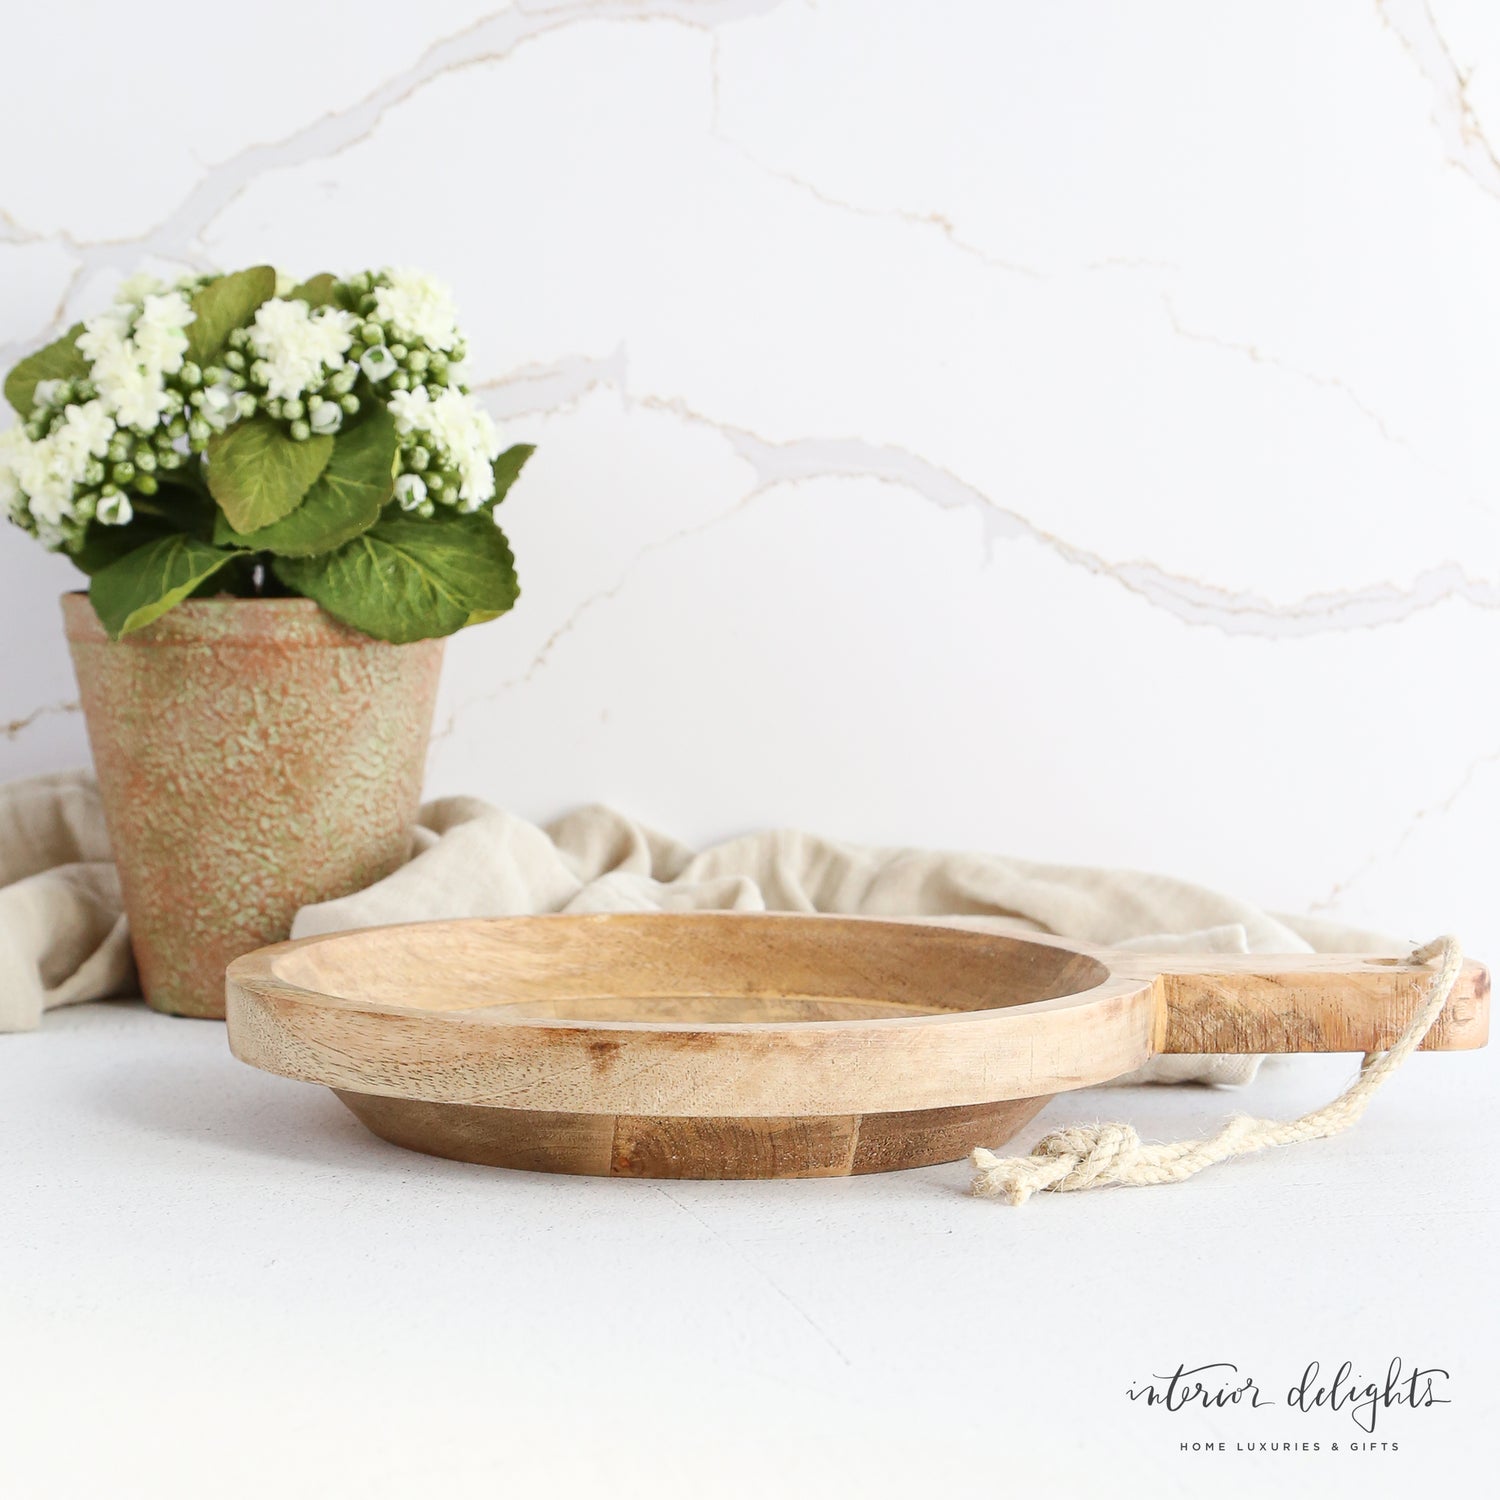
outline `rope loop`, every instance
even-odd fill
[[[1071,1192],[1111,1185],[1141,1186],[1180,1181],[1218,1162],[1273,1146],[1329,1137],[1350,1128],[1359,1119],[1376,1091],[1419,1045],[1440,1016],[1462,969],[1462,951],[1456,939],[1447,935],[1417,949],[1410,958],[1414,964],[1440,960],[1425,1001],[1390,1049],[1365,1055],[1358,1077],[1342,1094],[1319,1109],[1292,1121],[1265,1120],[1242,1114],[1231,1117],[1213,1137],[1182,1142],[1144,1144],[1130,1125],[1116,1122],[1072,1126],[1049,1133],[1036,1144],[1028,1156],[1003,1158],[977,1147],[970,1158],[975,1171],[970,1190],[977,1196],[999,1198],[1018,1206],[1038,1191]]]

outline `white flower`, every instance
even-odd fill
[[[125,348],[131,325],[131,309],[126,306],[115,306],[85,321],[83,333],[76,340],[76,347],[91,361],[116,354]]]
[[[487,411],[473,398],[453,389],[442,389],[435,399],[424,386],[410,391],[393,393],[387,405],[402,436],[415,432],[428,433],[460,474],[459,509],[472,512],[494,495],[493,460],[500,453],[501,444],[493,422]]]
[[[0,434],[0,505],[10,518],[19,520],[26,511],[26,497],[16,469],[21,460],[21,451],[27,444],[26,435],[20,427],[14,427]]]
[[[146,295],[140,313],[132,320],[132,308],[119,305],[87,321],[76,346],[92,363],[91,374],[107,412],[115,416],[119,425],[149,430],[169,408],[163,377],[180,369],[188,344],[185,328],[195,316],[185,295],[179,291]]]
[[[136,337],[144,329],[181,335],[184,329],[197,319],[186,296],[180,289],[167,292],[148,295],[143,299],[142,308],[135,322]]]
[[[33,445],[29,460],[18,476],[27,494],[31,514],[38,523],[55,527],[72,514],[72,481],[66,474],[59,473],[55,466],[55,454],[50,447],[50,439]]]
[[[427,497],[427,488],[420,476],[412,473],[404,473],[397,478],[394,489],[395,498],[403,510],[410,511],[417,509]]]
[[[96,399],[83,406],[70,405],[53,431],[38,441],[29,441],[22,429],[13,429],[0,440],[0,499],[13,517],[26,516],[61,542],[61,523],[74,517],[75,488],[84,482],[92,460],[104,456],[116,429],[102,402]]]
[[[146,271],[141,271],[123,280],[115,292],[115,302],[123,304],[139,304],[148,296],[165,290],[166,285],[161,279]]]
[[[144,429],[153,428],[168,408],[169,402],[159,374],[142,366],[131,351],[123,351],[120,356],[95,361],[92,376],[102,399],[122,426]]]
[[[493,461],[499,454],[501,445],[493,421],[488,413],[475,399],[448,388],[433,402],[439,435],[455,459],[461,476],[460,509],[475,509],[494,495]]]
[[[328,434],[338,431],[342,424],[343,414],[342,410],[336,403],[329,401],[317,401],[311,408],[308,418],[311,430],[318,434]]]
[[[251,345],[268,367],[266,374],[267,395],[274,400],[300,397],[311,385],[320,384],[324,367],[335,371],[344,365],[343,356],[353,340],[357,319],[340,308],[324,307],[312,312],[304,301],[275,298],[261,305],[250,329]]]
[[[156,380],[165,374],[176,374],[182,367],[188,347],[188,338],[181,330],[149,325],[144,322],[137,327],[131,342],[138,364]]]
[[[375,287],[375,318],[390,326],[400,338],[425,343],[430,349],[448,351],[459,339],[456,310],[450,290],[442,283],[418,271],[402,269],[385,272],[387,283]]]
[[[396,424],[398,434],[407,435],[414,431],[426,431],[430,429],[431,403],[426,387],[419,387],[413,390],[393,392],[386,405]]]
[[[129,499],[123,492],[101,497],[95,514],[102,525],[127,525],[133,517],[133,509]]]
[[[57,445],[71,471],[74,482],[81,482],[90,458],[103,458],[117,430],[116,424],[106,411],[101,400],[95,398],[82,406],[72,405],[66,406],[64,419],[48,440]]]
[[[387,348],[381,345],[377,345],[367,350],[360,360],[360,368],[372,382],[378,383],[393,374],[396,368],[396,361]]]
[[[225,381],[202,389],[202,403],[199,409],[201,416],[217,429],[221,430],[229,425],[239,413],[238,395]]]

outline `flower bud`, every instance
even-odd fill
[[[107,454],[110,461],[116,463],[124,461],[130,456],[132,448],[128,441],[122,436],[118,435],[108,443]]]
[[[269,384],[271,373],[271,367],[268,361],[258,359],[251,365],[249,373],[250,378],[255,384],[264,387]]]
[[[368,321],[360,328],[359,335],[367,345],[381,345],[384,341],[384,330],[378,322]]]
[[[153,473],[157,466],[157,457],[154,451],[148,446],[143,446],[137,450],[134,460],[135,466],[143,475]]]
[[[200,417],[196,416],[189,421],[187,428],[188,437],[190,442],[206,442],[212,434],[212,430],[209,424]]]
[[[107,486],[99,501],[96,514],[101,524],[122,526],[128,524],[134,515],[128,497],[117,491],[110,495]]]
[[[359,362],[361,369],[371,381],[377,383],[393,375],[396,371],[396,363],[389,350],[382,345],[375,345],[367,350]]]
[[[328,387],[334,395],[341,396],[352,392],[358,376],[358,370],[350,368],[345,368],[334,374],[328,381]]]
[[[116,484],[123,487],[129,486],[136,477],[136,467],[132,462],[126,461],[112,466],[110,473],[111,480]]]
[[[99,459],[90,459],[83,471],[83,482],[91,487],[100,485],[104,482],[106,475],[105,465]]]
[[[140,493],[147,496],[154,495],[159,490],[159,485],[154,475],[148,473],[138,476],[135,487]]]
[[[183,364],[178,374],[178,378],[181,384],[191,389],[202,383],[203,373],[198,365],[190,361]]]
[[[306,415],[306,409],[303,402],[296,397],[284,400],[281,405],[281,416],[288,421],[295,421],[302,418]]]
[[[429,355],[421,349],[411,351],[406,361],[408,370],[414,374],[422,374],[427,370],[429,363]]]
[[[324,400],[314,404],[309,415],[309,424],[312,432],[322,435],[338,431],[342,424],[343,412],[336,403]]]
[[[311,430],[308,423],[304,420],[298,419],[291,422],[289,430],[289,434],[292,439],[299,442],[306,441],[311,435]]]
[[[214,386],[219,384],[225,379],[226,371],[222,366],[212,365],[204,368],[203,373],[203,382],[205,386]]]
[[[426,487],[422,479],[415,474],[403,473],[397,478],[394,488],[395,499],[403,510],[410,511],[418,509],[427,497]]]
[[[223,357],[224,363],[230,370],[242,373],[246,368],[246,361],[244,355],[236,349],[231,348]]]
[[[425,447],[415,446],[409,452],[406,457],[406,463],[414,471],[420,473],[426,470],[431,462],[431,454]]]
[[[360,401],[358,396],[351,393],[340,396],[338,403],[344,413],[351,416],[357,415],[360,409]]]
[[[228,419],[236,404],[232,390],[225,383],[206,388],[202,393],[201,407],[205,416],[212,420],[216,418]]]
[[[393,358],[400,362],[404,362],[407,358],[410,351],[405,344],[398,342],[389,346]]]

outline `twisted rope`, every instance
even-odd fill
[[[1421,1042],[1443,1010],[1462,968],[1462,952],[1456,939],[1447,935],[1417,949],[1410,957],[1414,964],[1441,958],[1424,1003],[1391,1048],[1365,1054],[1357,1079],[1335,1100],[1293,1121],[1272,1121],[1241,1114],[1231,1117],[1214,1136],[1192,1141],[1144,1144],[1129,1124],[1112,1123],[1064,1128],[1045,1136],[1026,1157],[1002,1158],[983,1148],[974,1149],[970,1159],[976,1170],[970,1189],[976,1196],[1001,1198],[1018,1206],[1037,1191],[1074,1192],[1109,1185],[1151,1185],[1181,1181],[1221,1161],[1269,1147],[1331,1137],[1358,1122],[1375,1093]]]

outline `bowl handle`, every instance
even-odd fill
[[[1395,958],[1321,954],[1291,955],[1149,955],[1112,954],[1110,960],[1114,973],[1154,977],[1160,1004],[1156,1050],[1165,1054],[1367,1052],[1385,1049],[1398,1038],[1426,997],[1435,972],[1432,967]],[[1482,963],[1466,960],[1446,1006],[1420,1046],[1426,1050],[1461,1050],[1485,1046],[1488,1036],[1490,977]]]

